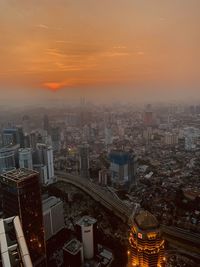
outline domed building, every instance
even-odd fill
[[[130,262],[129,266],[142,267],[165,267],[164,246],[164,241],[162,237],[158,221],[150,212],[146,211],[141,211],[134,219],[133,225],[131,229],[129,240],[130,246]]]

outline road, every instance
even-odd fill
[[[132,209],[124,203],[119,199],[115,197],[109,192],[107,192],[100,187],[99,185],[95,184],[89,180],[78,176],[73,175],[63,172],[57,171],[55,173],[58,179],[58,181],[62,181],[73,185],[79,188],[85,192],[98,202],[102,203],[101,204],[123,220],[123,222],[129,224],[131,220]],[[171,226],[167,226],[161,225],[162,231],[166,238],[170,243],[175,243],[179,242],[186,247],[188,247],[188,251],[200,254],[200,235],[193,233],[189,232],[186,230]]]
[[[69,183],[83,190],[95,200],[99,202],[104,206],[111,211],[117,216],[121,218],[124,222],[128,222],[129,218],[131,214],[131,210],[129,206],[124,203],[119,199],[118,198],[114,198],[112,194],[107,191],[103,190],[99,185],[93,183],[87,179],[77,176],[65,173],[66,172],[57,172],[59,171],[55,172],[58,181],[61,181]]]

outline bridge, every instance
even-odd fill
[[[104,190],[98,185],[93,183],[89,180],[88,179],[73,175],[63,172],[58,171],[54,173],[57,175],[57,180],[71,184],[79,188],[85,192],[93,198],[93,199],[101,204],[113,213],[118,217],[122,219],[123,222],[127,223],[131,214],[131,208],[118,198],[114,198],[112,194]]]

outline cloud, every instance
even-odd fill
[[[35,26],[38,28],[45,29],[49,29],[49,27],[47,25],[43,24],[39,24]]]
[[[51,56],[60,57],[65,57],[67,56],[58,49],[56,48],[49,48],[46,50],[46,54]]]
[[[35,26],[35,27],[46,30],[59,30],[59,31],[63,29],[60,27],[51,27],[45,24],[38,24],[36,25]]]
[[[117,49],[126,49],[128,47],[124,46],[115,46],[112,48]]]

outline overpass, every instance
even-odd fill
[[[104,190],[98,185],[93,183],[89,180],[88,179],[73,175],[63,172],[58,171],[54,173],[57,175],[57,180],[71,184],[79,188],[85,192],[89,195],[95,200],[101,204],[116,215],[117,216],[123,220],[123,222],[127,223],[131,214],[131,208],[118,198],[114,198],[113,195],[108,192]]]
[[[82,190],[92,197],[95,200],[100,203],[118,217],[122,219],[122,221],[130,226],[134,215],[134,210],[133,210],[119,199],[115,197],[110,193],[105,191],[98,185],[93,183],[89,180],[78,176],[73,175],[63,172],[57,171],[55,173],[59,181],[71,184]],[[170,244],[177,246],[177,242],[179,248],[182,247],[186,251],[191,254],[200,255],[200,235],[198,234],[192,233],[186,230],[172,226],[160,225],[165,238]]]

